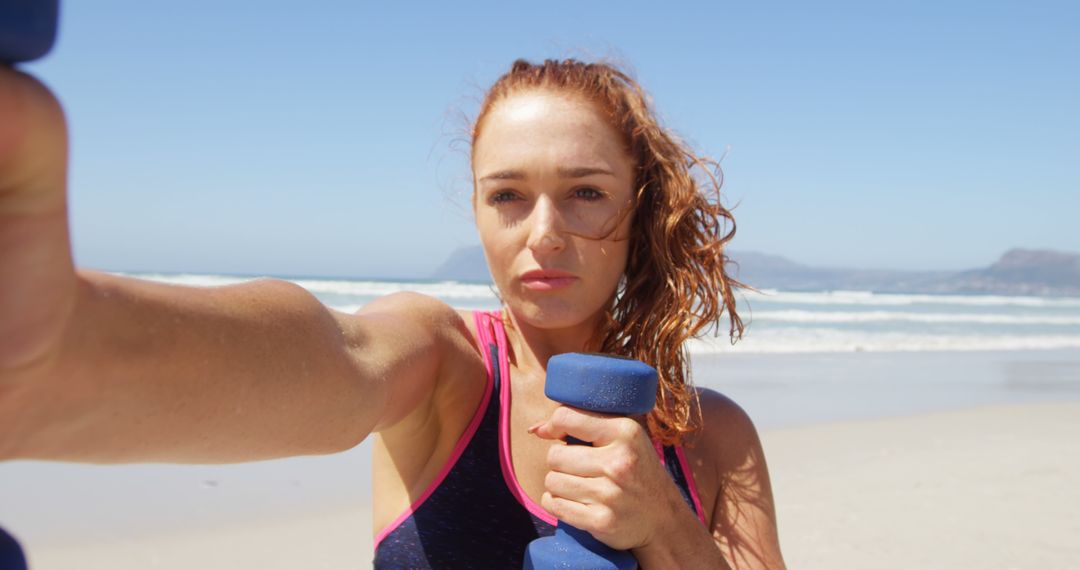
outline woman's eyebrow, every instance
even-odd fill
[[[576,167],[574,168],[559,168],[558,171],[560,177],[565,178],[581,178],[593,175],[603,175],[616,176],[612,171],[603,168],[589,167]]]
[[[501,171],[497,171],[479,178],[479,181],[492,180],[525,180],[527,177],[523,171],[519,170],[503,170]]]
[[[566,168],[560,167],[557,174],[562,178],[581,178],[594,175],[601,175],[616,176],[613,172],[605,168],[589,167],[578,167]],[[500,170],[484,176],[479,179],[480,181],[493,180],[524,180],[528,178],[523,170]]]

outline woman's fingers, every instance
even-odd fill
[[[551,470],[545,477],[545,489],[554,496],[587,505],[609,505],[616,504],[622,499],[622,490],[609,479],[602,477],[584,477]]]
[[[541,506],[557,518],[575,527],[591,533],[598,539],[604,541],[614,531],[615,517],[611,509],[604,504],[586,504],[558,496],[550,492],[545,492],[541,498]]]
[[[600,450],[586,446],[568,445],[560,445],[556,444],[549,447],[547,457],[547,466],[549,470],[572,474],[584,477],[597,477],[605,475],[604,465],[605,461],[605,454]]]
[[[554,444],[549,447],[546,466],[551,470],[583,477],[606,477],[617,484],[625,482],[634,474],[642,456],[655,453],[642,426],[631,418],[603,415],[563,406],[555,410],[549,420],[531,428],[530,432],[545,439],[558,440],[573,438],[591,442],[592,446]]]
[[[548,421],[533,427],[530,431],[540,437],[553,440],[571,437],[591,443],[595,446],[604,446],[620,440],[630,440],[638,436],[642,430],[641,425],[631,418],[607,415],[581,410],[566,406],[561,406],[554,411]]]

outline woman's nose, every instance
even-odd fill
[[[537,202],[532,211],[528,221],[530,226],[527,246],[536,253],[543,253],[563,250],[565,246],[560,216],[550,198],[542,196]]]

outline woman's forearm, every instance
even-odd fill
[[[229,462],[338,451],[359,443],[377,422],[379,390],[366,385],[351,353],[348,327],[310,293],[286,281],[262,280],[220,288],[180,287],[93,272],[80,272],[76,308],[56,353],[25,372],[16,384],[9,383],[0,394],[0,451],[8,458],[34,458],[102,462],[155,461],[184,462]]]
[[[672,512],[670,521],[664,525],[662,534],[645,546],[632,551],[641,568],[647,570],[671,568],[690,569],[721,569],[726,570],[730,568],[713,538],[697,517],[681,503]]]

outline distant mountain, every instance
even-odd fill
[[[1014,249],[1007,252],[996,262],[987,268],[961,272],[948,281],[948,285],[960,292],[1024,295],[1080,295],[1080,254],[1043,250]]]
[[[458,248],[440,265],[432,275],[432,279],[472,282],[491,282],[492,280],[483,251],[482,246],[476,245]]]
[[[1045,250],[1011,249],[990,267],[960,271],[865,270],[845,268],[825,268],[806,266],[780,256],[748,251],[730,251],[733,262],[730,271],[734,277],[754,287],[795,291],[860,290],[889,293],[975,294],[1068,296],[1080,296],[1080,254]],[[432,276],[437,279],[490,282],[490,277],[480,245],[456,250]]]
[[[735,264],[729,271],[732,276],[749,285],[759,288],[779,289],[793,291],[856,290],[883,291],[887,290],[910,291],[925,288],[948,277],[951,273],[940,271],[866,270],[839,268],[823,268],[806,266],[779,256],[752,252],[732,251],[730,255]]]
[[[1080,295],[1080,254],[1042,250],[1011,249],[990,267],[961,271],[932,271],[866,270],[839,268],[814,268],[795,263],[781,257],[752,252],[735,252],[731,254],[739,267],[731,273],[739,279],[755,287],[791,290],[864,290],[886,293],[973,294],[1070,296]]]

